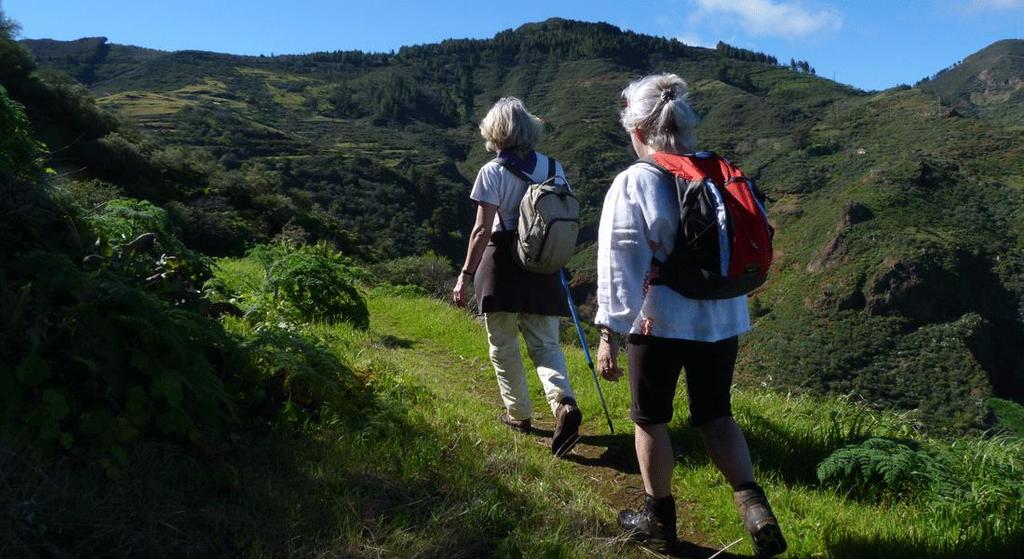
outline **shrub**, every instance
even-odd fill
[[[116,199],[125,198],[122,189],[116,185],[95,179],[88,180],[70,180],[59,182],[55,185],[54,193],[56,197],[62,198],[67,205],[76,205],[86,212],[98,209],[104,205]]]
[[[254,326],[237,321],[230,328],[242,335],[241,347],[258,371],[258,387],[249,404],[260,415],[279,416],[288,421],[297,421],[307,418],[346,417],[344,410],[355,402],[358,385],[352,372],[325,344],[315,337],[292,327],[260,321]]]
[[[211,196],[197,198],[186,203],[175,201],[170,202],[165,206],[170,216],[182,228],[182,239],[191,247],[211,256],[222,256],[232,254],[242,254],[246,245],[261,235],[256,224],[248,219],[236,209],[223,197]]]
[[[207,258],[186,248],[175,236],[172,223],[164,210],[146,201],[127,199],[114,199],[86,214],[86,223],[95,236],[95,253],[86,259],[109,269],[121,271],[143,282],[150,291],[176,304],[197,301],[199,293],[198,287],[211,275]]]
[[[4,324],[0,354],[0,429],[7,437],[22,438],[45,452],[63,447],[113,465],[124,458],[126,445],[143,436],[178,439],[219,432],[233,411],[224,380],[235,367],[214,365],[230,363],[233,345],[216,323],[158,300],[115,271],[83,272],[65,255],[35,251],[16,258],[10,270],[16,280],[6,285],[0,305],[0,324]]]
[[[448,294],[448,284],[455,273],[448,259],[429,252],[425,255],[404,257],[380,263],[371,268],[379,280],[395,286],[406,285],[411,285],[419,287],[436,297],[445,298]]]
[[[355,285],[358,277],[364,273],[349,260],[325,243],[298,246],[283,243],[275,245],[260,245],[250,251],[249,255],[264,267],[263,290],[277,310],[299,321],[346,321],[361,329],[369,328],[369,314],[365,300]]]
[[[2,125],[0,137],[0,182],[4,187],[17,180],[25,180],[34,176],[39,170],[39,160],[43,153],[43,145],[32,138],[30,127],[23,108],[20,104],[10,99],[5,88],[0,84],[0,121]]]

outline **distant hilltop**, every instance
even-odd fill
[[[429,255],[460,261],[474,210],[466,195],[478,168],[489,159],[475,125],[498,96],[516,95],[547,122],[543,149],[562,160],[582,205],[580,244],[570,266],[573,290],[585,314],[593,311],[596,226],[605,191],[615,176],[635,159],[617,119],[622,87],[637,76],[656,71],[677,72],[690,83],[689,99],[702,118],[697,133],[702,148],[722,152],[753,176],[772,200],[768,211],[777,229],[778,260],[767,284],[750,299],[755,328],[745,339],[737,370],[738,380],[785,390],[854,395],[875,405],[915,411],[923,425],[938,432],[978,431],[990,426],[989,397],[1024,401],[1024,211],[1024,88],[1024,40],[999,41],[917,84],[871,93],[818,76],[808,61],[785,60],[722,43],[711,49],[622,30],[612,25],[553,19],[503,31],[488,39],[454,39],[381,53],[345,51],[259,57],[192,51],[168,52],[112,44],[101,36],[73,41],[25,40],[40,66],[70,74],[127,127],[112,138],[94,138],[95,151],[81,133],[46,130],[54,167],[118,184],[127,181],[139,198],[150,198],[150,181],[178,177],[186,184],[151,195],[169,208],[188,245],[209,254],[237,254],[255,239],[266,240],[298,226],[311,240],[328,239],[348,254],[372,263]],[[157,162],[180,161],[184,170],[127,177],[112,157],[88,159],[140,131]]]

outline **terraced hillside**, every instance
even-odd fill
[[[677,72],[691,82],[691,100],[703,119],[698,135],[703,147],[725,153],[756,178],[772,200],[770,211],[777,227],[778,264],[768,285],[750,299],[757,326],[744,343],[740,371],[743,381],[788,390],[852,394],[870,403],[918,411],[917,420],[940,433],[984,429],[992,419],[985,401],[993,395],[1024,401],[1024,181],[1024,131],[1020,93],[1022,41],[1002,41],[919,86],[869,93],[778,66],[736,48],[705,49],[623,31],[608,25],[552,20],[500,33],[490,40],[455,40],[403,49],[393,54],[342,52],[270,57],[244,57],[202,52],[165,53],[88,39],[74,42],[25,41],[40,65],[64,71],[88,86],[100,104],[141,128],[158,146],[201,150],[211,166],[230,171],[231,184],[197,184],[186,206],[235,211],[231,188],[258,188],[261,212],[281,212],[260,234],[274,235],[298,208],[312,208],[328,216],[371,261],[432,251],[458,260],[472,211],[465,194],[477,167],[488,158],[473,124],[500,95],[520,95],[549,125],[544,149],[563,159],[585,206],[585,229],[572,269],[577,296],[586,302],[593,288],[594,227],[606,184],[633,159],[617,122],[618,92],[633,77],[655,71]],[[194,214],[179,213],[185,230],[207,226]]]

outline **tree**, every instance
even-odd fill
[[[8,80],[27,77],[36,67],[35,63],[30,53],[15,40],[20,31],[20,24],[7,17],[0,5],[0,81],[8,85]]]

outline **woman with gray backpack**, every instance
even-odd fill
[[[544,129],[540,119],[528,112],[522,101],[513,97],[498,99],[479,126],[488,151],[497,151],[497,157],[483,166],[478,173],[470,197],[477,205],[475,222],[469,238],[466,259],[452,294],[456,306],[467,305],[468,280],[473,279],[478,309],[484,316],[490,355],[505,408],[498,420],[513,429],[528,434],[532,428],[532,408],[518,340],[521,331],[556,422],[550,449],[559,457],[566,455],[576,443],[582,416],[567,374],[566,361],[559,342],[559,316],[569,316],[568,302],[561,286],[560,270],[574,250],[578,225],[578,204],[568,185],[560,162],[535,150]]]

